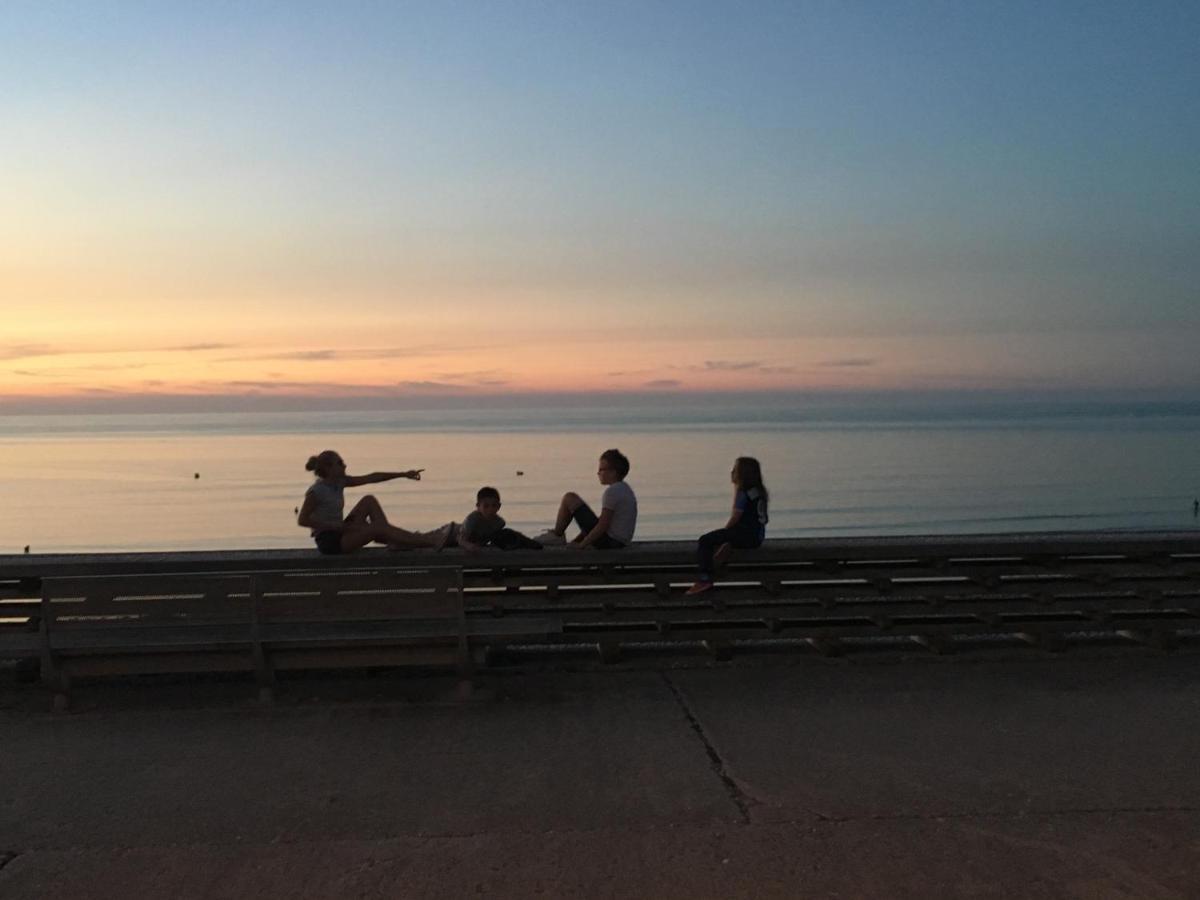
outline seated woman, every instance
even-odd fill
[[[372,542],[384,544],[393,550],[423,548],[442,549],[451,533],[453,527],[449,524],[433,532],[421,533],[407,531],[389,523],[379,503],[373,495],[363,496],[344,519],[344,488],[387,481],[398,478],[420,480],[422,469],[399,472],[377,472],[362,476],[348,475],[344,461],[336,451],[327,450],[307,460],[306,470],[314,472],[317,480],[307,489],[298,517],[298,525],[310,529],[318,550],[323,554],[350,553]]]

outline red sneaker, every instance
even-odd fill
[[[685,593],[687,595],[696,595],[710,590],[714,587],[714,583],[712,581],[702,580],[694,583]]]

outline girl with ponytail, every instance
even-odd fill
[[[323,554],[350,553],[373,542],[387,545],[389,549],[442,548],[451,534],[452,525],[427,533],[411,532],[393,525],[388,521],[379,502],[371,495],[362,497],[344,519],[344,488],[404,478],[420,481],[422,469],[399,472],[375,472],[361,476],[348,475],[345,463],[336,451],[326,450],[308,459],[305,469],[314,473],[316,479],[306,492],[298,517],[298,525],[310,529],[318,550]]]

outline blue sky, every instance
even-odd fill
[[[1163,389],[1199,388],[1200,160],[1200,5],[1156,3],[870,3],[6,4],[0,12],[0,111],[6,134],[0,153],[0,299],[11,327],[0,357],[0,396],[53,397],[96,388],[122,393],[231,393],[277,380],[280,392],[376,391],[434,384],[457,390],[824,389]],[[238,354],[166,352],[200,343],[241,348]],[[328,350],[342,365],[303,365]],[[290,355],[288,366],[248,358]]]

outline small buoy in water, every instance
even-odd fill
[[[516,473],[517,476],[523,476],[525,473],[521,470],[517,470]]]
[[[197,472],[195,473],[194,474],[194,479],[198,479],[200,478],[200,474]]]

